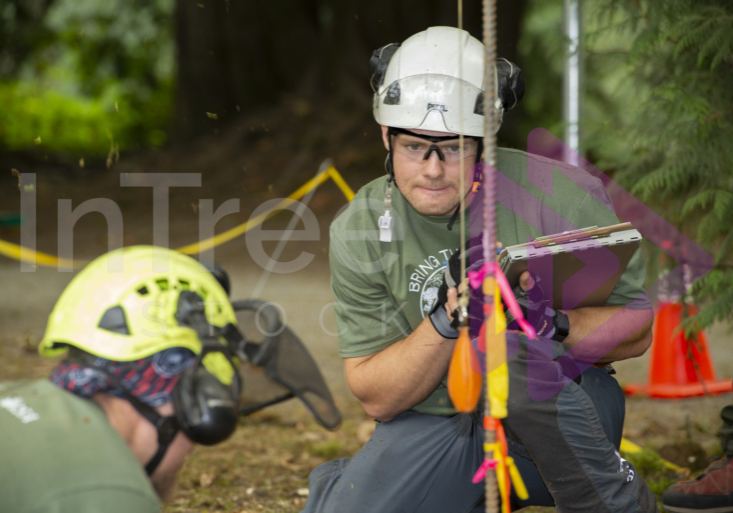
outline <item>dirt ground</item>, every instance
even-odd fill
[[[344,421],[341,429],[333,433],[321,429],[296,400],[241,419],[241,426],[231,440],[214,448],[197,447],[179,477],[179,488],[165,512],[298,512],[306,502],[308,473],[318,464],[331,459],[350,456],[358,450],[372,423],[347,389],[337,347],[327,260],[328,224],[345,201],[333,184],[327,183],[314,197],[311,204],[319,222],[320,240],[288,243],[280,261],[290,261],[304,251],[314,256],[306,267],[295,273],[270,275],[260,297],[281,304],[290,327],[300,336],[317,361],[343,413]],[[40,267],[34,272],[20,272],[18,263],[0,256],[0,380],[45,378],[55,362],[42,359],[36,349],[54,302],[75,273]],[[704,449],[704,455],[691,450],[669,456],[696,469],[719,449],[715,435],[720,423],[718,415],[722,406],[733,402],[731,395],[672,401],[665,401],[634,397],[627,400],[626,436],[635,443],[658,451],[675,442],[693,441]],[[91,197],[113,197],[120,204],[125,220],[125,244],[151,243],[151,195],[149,190],[119,188],[115,173],[106,173],[102,178],[86,177],[95,183],[81,191],[74,184],[49,174],[39,175],[39,249],[56,254],[55,199],[74,198],[74,206]],[[171,248],[196,241],[195,197],[216,197],[216,204],[231,197],[243,197],[242,213],[223,219],[218,226],[219,231],[243,222],[258,204],[294,187],[272,190],[266,183],[255,186],[257,193],[243,192],[234,183],[206,183],[200,190],[171,192]],[[228,270],[233,284],[233,299],[251,297],[264,271],[251,258],[243,237],[216,248],[216,260]],[[104,220],[96,214],[80,220],[74,232],[76,258],[91,258],[104,252],[107,242]],[[707,334],[714,363],[719,376],[733,376],[731,337],[725,326],[716,326]],[[622,383],[645,381],[649,356],[644,357],[616,364],[618,380]],[[5,179],[2,183],[3,210],[18,210],[17,190],[12,190],[13,182]],[[0,239],[19,241],[18,228],[0,228]],[[283,228],[290,215],[281,214],[268,221],[268,228]],[[677,476],[654,477],[660,487]],[[275,243],[265,243],[265,248],[271,251]]]

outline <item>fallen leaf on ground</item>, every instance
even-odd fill
[[[302,440],[308,442],[317,442],[323,440],[324,436],[320,433],[309,431],[308,432],[304,432],[301,436]]]

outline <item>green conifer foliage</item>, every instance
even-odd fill
[[[733,136],[733,2],[720,0],[602,0],[596,14],[598,23],[630,38],[631,43],[625,51],[630,78],[624,87],[632,87],[636,94],[635,105],[625,105],[620,110],[624,115],[616,126],[599,128],[589,136],[589,150],[596,153],[606,169],[615,169],[614,177],[633,193],[695,240],[715,257],[715,269],[693,287],[690,294],[701,308],[697,317],[686,320],[685,327],[689,335],[718,321],[733,319]],[[673,267],[677,262],[660,260],[661,252],[650,252],[652,266]]]

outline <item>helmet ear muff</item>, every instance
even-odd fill
[[[394,54],[401,45],[401,43],[392,43],[379,48],[374,51],[370,59],[369,66],[370,85],[375,93],[378,91],[379,87],[383,84],[385,75],[390,61]]]
[[[206,369],[202,362],[204,351],[198,357],[196,363],[182,373],[172,393],[172,398],[176,416],[180,424],[181,428],[191,441],[203,445],[215,445],[229,438],[236,428],[238,416],[237,412],[241,386],[240,378],[235,370],[231,385],[226,385]]]
[[[522,71],[517,65],[512,63],[503,57],[496,60],[497,78],[497,86],[498,96],[506,113],[511,110],[523,99],[524,89],[524,83]]]
[[[183,371],[172,393],[175,412],[183,431],[193,442],[204,445],[214,445],[226,439],[236,430],[241,383],[237,367],[231,359],[232,350],[236,349],[222,343],[215,334],[217,329],[210,324],[206,316],[205,303],[202,297],[194,291],[185,290],[180,292],[176,316],[180,325],[188,327],[195,331],[201,343],[201,350],[192,366]],[[203,362],[210,353],[215,356],[223,357],[227,362],[219,362],[232,367],[231,380],[225,383],[214,374],[214,367],[211,373]]]

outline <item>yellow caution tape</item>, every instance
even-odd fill
[[[45,253],[36,251],[7,241],[0,240],[0,254],[19,261],[49,267],[58,267],[73,268],[78,262],[53,256]]]
[[[343,183],[343,179],[332,166],[325,171],[317,175],[302,186],[289,196],[281,201],[274,207],[266,212],[235,227],[211,238],[188,245],[177,249],[177,250],[185,254],[195,254],[215,247],[231,240],[245,233],[251,229],[261,224],[271,215],[275,212],[283,209],[300,199],[313,189],[317,187],[333,176],[331,170],[336,174]]]
[[[350,203],[355,194],[342,177],[335,167],[329,166],[325,171],[317,175],[271,209],[233,228],[211,238],[181,247],[176,250],[191,255],[213,248],[226,242],[230,241],[262,223],[277,212],[284,209],[304,196],[330,178],[338,187]],[[87,264],[88,261],[64,259],[9,242],[0,240],[0,255],[19,261],[47,267],[68,268],[79,268]]]
[[[623,437],[620,446],[620,451],[629,454],[633,454],[641,452],[643,448]],[[669,469],[675,471],[681,470],[681,467],[660,457],[660,459],[664,466]]]

